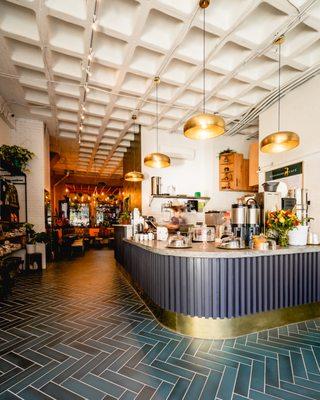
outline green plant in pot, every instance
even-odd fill
[[[127,211],[123,211],[125,212],[122,212],[120,216],[119,221],[122,224],[130,224],[131,216],[130,218],[130,213]]]
[[[0,148],[0,159],[6,163],[19,171],[24,172],[28,171],[27,167],[29,163],[35,155],[35,154],[25,148],[16,145],[12,146],[6,145],[2,145]]]
[[[39,233],[35,233],[34,237],[35,243],[42,243],[46,244],[49,243],[50,239],[50,236],[45,232],[37,232]]]
[[[27,241],[26,244],[26,248],[27,254],[32,254],[36,251],[35,246],[35,235],[36,233],[34,229],[34,225],[30,223],[26,223],[22,226],[25,228],[26,233],[26,237]]]
[[[221,151],[220,151],[218,155],[218,157],[220,160],[222,156],[225,155],[236,153],[234,152],[236,151],[229,148],[226,149]]]

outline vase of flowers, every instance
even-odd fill
[[[277,238],[278,244],[282,247],[287,247],[289,243],[289,237],[288,235],[290,231],[294,229],[301,224],[301,221],[297,218],[296,214],[289,210],[278,210],[276,211],[268,212],[267,220],[266,222],[266,226],[268,230],[268,235],[272,236]]]

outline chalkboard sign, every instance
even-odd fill
[[[303,164],[304,163],[301,162],[280,168],[270,171],[266,172],[265,177],[266,175],[266,181],[269,181],[281,179],[296,175],[299,175],[303,173]]]

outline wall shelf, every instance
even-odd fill
[[[157,195],[151,195],[150,198],[149,205],[150,207],[154,199],[172,199],[191,200],[196,200],[208,202],[210,199],[210,197],[199,197],[184,195],[174,195],[164,194],[161,194]]]

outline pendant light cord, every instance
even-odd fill
[[[157,80],[156,83],[156,144],[157,152],[159,152],[159,141],[158,124],[159,120],[158,107],[158,86],[159,82]]]
[[[134,124],[133,128],[134,132],[133,149],[133,169],[135,172],[135,141],[136,125],[136,120],[134,120]]]
[[[205,34],[206,20],[206,10],[207,9],[203,8],[203,114],[205,114],[205,92],[206,88],[205,84],[206,80],[205,65],[206,50],[205,43],[206,38]]]
[[[280,121],[281,101],[281,42],[279,45],[279,62],[278,79],[278,133],[280,130]]]

